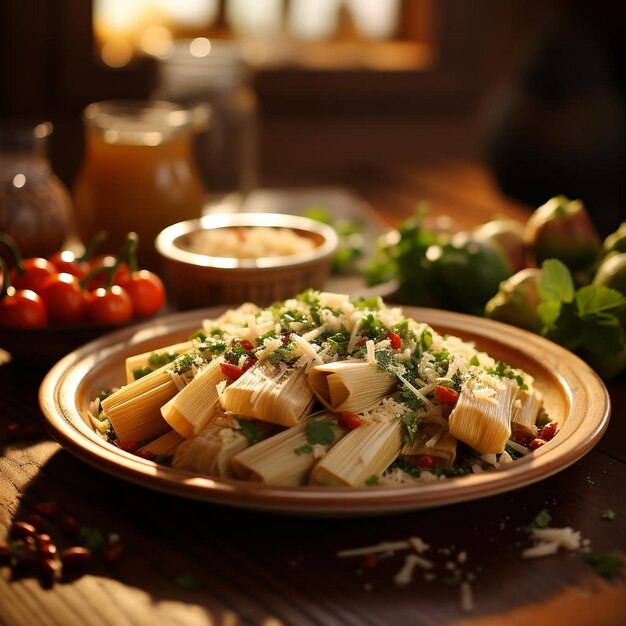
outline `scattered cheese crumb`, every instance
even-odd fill
[[[410,537],[408,542],[415,552],[421,554],[428,550],[430,546],[424,542],[421,538],[417,537]]]
[[[461,551],[457,556],[457,561],[460,563],[465,563],[467,560],[467,552],[465,551]]]
[[[460,584],[460,602],[461,610],[465,612],[472,612],[474,609],[473,593],[470,585],[467,581]]]
[[[534,558],[538,558],[550,555],[556,554],[559,546],[556,542],[542,542],[532,547],[525,549],[522,553],[522,558],[527,559]]]
[[[555,542],[560,547],[562,547],[568,550],[576,550],[580,548],[581,542],[581,537],[580,532],[576,531],[569,527],[563,528],[548,528],[532,529],[532,538],[539,541]]]
[[[394,580],[395,584],[401,586],[410,584],[412,582],[413,572],[416,566],[425,569],[430,569],[434,566],[432,562],[424,558],[414,554],[410,554],[405,557],[404,564],[400,571],[394,576]]]

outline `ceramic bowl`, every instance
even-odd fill
[[[277,300],[283,300],[309,288],[322,289],[330,273],[332,258],[339,240],[333,228],[305,217],[273,213],[236,213],[232,214],[210,214],[201,218],[177,223],[163,230],[156,239],[156,247],[163,260],[163,275],[167,285],[169,297],[176,307],[183,309],[222,304],[236,304],[247,301],[266,306]],[[313,242],[314,246],[291,254],[253,258],[238,258],[226,256],[212,256],[195,251],[194,239],[201,238],[203,231],[217,231],[221,229],[239,229],[259,226],[290,230]]]

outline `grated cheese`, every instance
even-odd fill
[[[414,569],[417,567],[424,569],[432,569],[434,564],[430,561],[422,557],[415,554],[410,554],[405,557],[404,565],[403,566],[394,577],[394,581],[396,585],[402,586],[410,584],[412,582]]]
[[[542,542],[532,547],[525,549],[522,553],[522,558],[527,559],[534,558],[538,558],[550,555],[556,554],[558,547],[558,543],[554,542]]]

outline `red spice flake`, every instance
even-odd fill
[[[534,438],[529,442],[527,446],[529,450],[533,451],[536,450],[544,445],[547,442],[542,439],[538,438]]]

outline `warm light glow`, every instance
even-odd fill
[[[205,57],[210,53],[211,49],[211,43],[209,39],[203,37],[199,37],[192,40],[189,46],[189,51],[191,55],[198,58]]]
[[[346,6],[350,13],[356,27],[360,34],[369,39],[383,39],[392,37],[395,33],[397,27],[400,4],[400,0],[345,0]]]
[[[123,67],[131,61],[133,54],[133,48],[129,43],[123,40],[110,40],[104,44],[101,50],[101,57],[104,63],[110,67],[115,68]]]
[[[157,25],[153,25],[146,29],[141,36],[139,44],[140,48],[146,53],[153,56],[162,57],[166,56],[172,47],[172,35],[170,31],[163,26]]]
[[[236,34],[251,37],[267,37],[278,34],[282,28],[283,0],[227,0],[226,9],[226,21]]]
[[[15,175],[12,182],[14,187],[19,188],[25,187],[24,186],[26,182],[26,178],[24,174],[18,174],[16,175]]]
[[[161,144],[163,140],[163,136],[161,132],[152,131],[151,132],[147,132],[143,134],[142,140],[143,144],[147,146],[157,146]]]
[[[176,25],[191,27],[208,26],[212,24],[218,16],[219,12],[219,0],[155,0],[156,4],[162,12],[168,18],[170,22]]]
[[[300,39],[317,40],[330,38],[335,34],[339,15],[341,0],[317,0],[313,3],[309,0],[291,0],[288,18],[288,27],[290,34]]]

